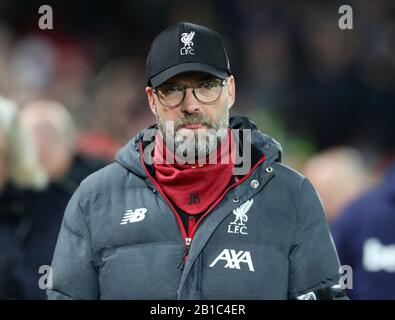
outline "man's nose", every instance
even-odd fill
[[[200,107],[200,102],[196,99],[192,91],[192,89],[188,88],[186,91],[184,100],[183,101],[181,105],[181,111],[185,113],[194,114],[192,113],[197,113],[200,111],[201,105]]]

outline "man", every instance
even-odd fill
[[[320,201],[310,182],[296,172],[280,163],[281,151],[279,144],[256,129],[255,125],[246,118],[237,117],[229,119],[228,113],[235,101],[235,80],[231,72],[228,57],[218,34],[203,26],[182,22],[165,30],[154,39],[147,60],[147,85],[146,92],[151,110],[157,118],[157,125],[142,131],[118,152],[114,163],[90,176],[81,184],[68,205],[53,258],[53,287],[47,292],[50,299],[294,299],[333,298],[343,294],[338,290],[339,262],[328,229]]]

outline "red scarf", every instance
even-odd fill
[[[225,190],[229,183],[232,176],[235,158],[236,146],[233,141],[230,129],[227,137],[225,137],[220,146],[209,155],[206,159],[206,164],[181,164],[173,157],[173,153],[167,148],[159,134],[157,135],[156,140],[154,155],[155,178],[168,198],[172,200],[176,206],[188,214],[199,214],[204,212]],[[210,164],[209,159],[216,155],[217,159],[216,164]],[[163,160],[165,154],[167,159],[174,159],[173,164],[170,164]],[[222,158],[224,163],[220,163]]]

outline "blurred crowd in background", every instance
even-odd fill
[[[188,21],[205,25],[219,32],[224,40],[236,81],[237,97],[232,112],[250,117],[262,131],[272,136],[282,144],[284,151],[284,162],[305,174],[317,188],[323,202],[342,264],[353,267],[353,289],[348,291],[351,299],[395,299],[395,3],[391,1],[348,1],[352,5],[354,29],[341,31],[338,26],[340,1],[295,1],[284,3],[277,1],[202,0],[189,2],[177,0],[109,1],[52,2],[0,0],[0,299],[44,299],[46,292],[38,287],[40,265],[50,264],[64,210],[71,195],[86,176],[111,162],[117,150],[140,130],[154,122],[145,97],[145,59],[151,42],[156,34],[177,21]],[[53,30],[40,30],[38,8],[44,4],[51,5],[53,10]]]

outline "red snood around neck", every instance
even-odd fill
[[[204,212],[213,202],[217,200],[227,187],[232,176],[235,159],[236,146],[233,141],[232,136],[232,132],[228,129],[228,135],[222,140],[221,145],[206,158],[206,164],[180,164],[174,156],[172,163],[167,163],[162,155],[166,155],[166,159],[169,159],[168,155],[173,153],[167,148],[159,133],[156,137],[154,156],[155,179],[159,184],[165,194],[175,205],[188,214],[199,214]],[[208,161],[216,154],[217,160],[214,164]]]

